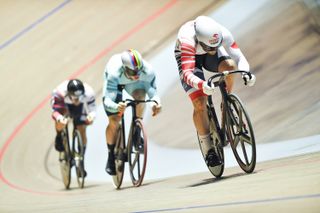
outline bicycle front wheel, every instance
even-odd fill
[[[226,127],[227,129],[227,136],[229,141],[235,157],[241,169],[247,173],[251,173],[254,169],[256,164],[256,149],[254,133],[252,125],[249,116],[240,99],[234,94],[230,94],[228,98],[227,119]]]
[[[76,173],[78,185],[81,188],[85,187],[84,186],[85,179],[84,160],[84,147],[83,143],[82,138],[79,131],[78,130],[74,130],[73,135],[73,143],[72,150],[74,162],[75,163]]]
[[[114,153],[115,157],[115,163],[116,175],[112,176],[113,180],[113,183],[116,189],[120,189],[120,188],[122,184],[124,173],[124,168],[126,159],[125,142],[123,131],[122,127],[120,126],[118,133],[117,139],[115,145]]]
[[[134,123],[132,124],[129,137],[128,140],[128,159],[131,179],[134,186],[139,186],[142,184],[146,169],[147,159],[147,138],[145,130],[141,119],[136,119]]]
[[[62,180],[66,189],[69,189],[71,180],[71,155],[69,142],[68,131],[67,127],[65,130],[63,130],[61,134],[62,134],[64,150],[63,152],[59,152],[59,157],[61,176],[62,174]]]

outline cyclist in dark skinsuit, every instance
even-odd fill
[[[51,101],[52,113],[52,117],[55,121],[56,136],[55,139],[55,149],[60,152],[64,151],[64,146],[63,146],[61,133],[67,124],[67,120],[66,116],[70,116],[74,120],[75,126],[79,131],[84,145],[84,152],[85,152],[87,143],[86,130],[87,125],[92,124],[95,118],[96,114],[96,110],[95,95],[93,89],[87,84],[77,79],[72,79],[63,82],[54,89],[52,95]]]

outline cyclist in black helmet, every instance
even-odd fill
[[[70,116],[73,119],[77,129],[79,130],[85,147],[87,143],[86,130],[86,126],[92,124],[95,118],[96,112],[95,95],[93,89],[87,84],[77,79],[72,79],[63,82],[54,89],[52,95],[51,102],[51,106],[53,110],[52,117],[55,121],[56,136],[55,139],[55,149],[60,152],[64,151],[64,146],[63,148],[62,141],[61,132],[67,123],[66,116]]]

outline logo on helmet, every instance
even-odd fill
[[[212,36],[212,39],[209,40],[209,43],[213,45],[214,44],[218,43],[219,41],[219,36],[217,33]]]

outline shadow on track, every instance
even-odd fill
[[[254,172],[250,174],[242,173],[238,173],[230,175],[227,175],[220,178],[214,178],[214,177],[212,178],[204,179],[200,182],[193,184],[185,186],[184,188],[192,187],[196,187],[209,184],[225,181],[229,179],[243,176],[248,175],[256,174],[258,172]]]

